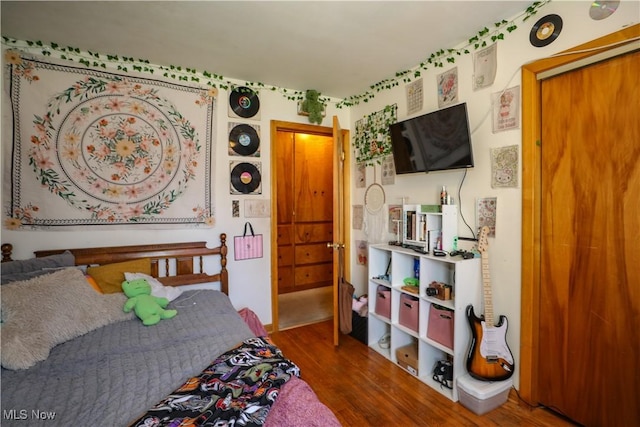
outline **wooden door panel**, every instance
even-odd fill
[[[293,243],[293,225],[278,225],[277,230],[278,235],[277,236],[277,245],[288,245]]]
[[[296,265],[308,264],[326,262],[332,262],[333,249],[327,247],[325,243],[321,243],[319,244],[301,245],[297,245],[295,249],[295,259]]]
[[[293,265],[294,261],[294,251],[293,246],[279,246],[278,249],[278,255],[277,253],[278,261],[278,266],[288,266]]]
[[[295,279],[296,287],[304,286],[312,284],[321,283],[324,285],[329,285],[332,281],[332,277],[333,271],[331,262],[327,264],[323,264],[297,267],[295,273]]]
[[[294,277],[293,266],[286,267],[278,267],[278,292],[281,293],[289,292],[295,290],[295,281]]]
[[[293,149],[294,133],[290,132],[277,132],[277,137],[276,141],[277,147],[277,168],[275,172],[277,177],[277,224],[292,223],[293,217],[294,180],[292,167],[293,161]]]
[[[295,244],[330,242],[333,240],[333,226],[331,222],[326,223],[310,224],[296,224],[295,231]]]
[[[542,182],[541,265],[539,387],[542,403],[585,425],[640,425],[640,410],[637,401],[640,390],[640,378],[636,373],[640,356],[640,320],[640,273],[633,249],[640,237],[640,115],[637,107],[640,96],[640,53],[636,52],[547,79],[542,84]]]
[[[298,134],[295,139],[294,150],[295,164],[294,168],[295,190],[295,214],[297,222],[328,221],[332,220],[333,195],[332,190],[332,159],[333,141],[331,137],[319,135],[302,135]]]

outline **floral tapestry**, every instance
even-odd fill
[[[4,116],[3,155],[5,160],[4,199],[4,226],[11,229],[34,228],[67,229],[74,226],[114,226],[131,225],[155,227],[200,226],[213,226],[212,141],[216,90],[74,66],[62,65],[7,49],[5,53],[5,77],[9,90],[12,124]]]

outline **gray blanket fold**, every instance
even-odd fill
[[[54,347],[47,359],[26,370],[1,370],[2,409],[2,426],[27,425],[67,426],[71,425],[114,426],[125,426],[175,389],[190,377],[198,374],[217,356],[253,334],[238,314],[226,295],[210,290],[187,291],[168,306],[178,310],[177,316],[146,328],[138,318],[108,325]]]

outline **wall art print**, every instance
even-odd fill
[[[496,133],[512,129],[519,129],[519,123],[520,87],[515,85],[515,87],[509,88],[497,93],[492,94],[492,119],[493,125],[492,129],[493,133]]]
[[[458,77],[457,66],[437,76],[437,86],[438,106],[440,108],[457,103],[458,99]]]
[[[485,198],[477,199],[476,204],[477,229],[479,230],[486,226],[490,227],[488,237],[495,237],[497,220],[497,197]]]
[[[492,188],[517,188],[519,180],[518,178],[519,164],[519,145],[513,145],[512,146],[508,146],[491,149],[491,163],[492,177],[491,184]]]
[[[187,225],[213,227],[212,149],[216,90],[96,70],[79,66],[66,66],[25,55],[8,49],[5,53],[5,77],[9,82],[13,126],[6,126],[12,134],[2,136],[13,143],[2,145],[10,150],[10,179],[5,179],[4,204],[5,227],[10,229],[33,228],[68,229],[72,227],[129,225],[171,228]]]

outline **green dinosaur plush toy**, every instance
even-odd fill
[[[165,310],[169,302],[167,298],[151,296],[151,287],[146,279],[135,279],[137,280],[125,281],[121,284],[125,295],[129,297],[122,310],[127,313],[133,309],[135,313],[142,321],[144,325],[148,326],[156,324],[162,319],[170,319],[176,315],[177,311],[172,309]]]
[[[301,110],[308,113],[309,123],[317,123],[318,125],[322,123],[324,106],[320,99],[320,93],[315,90],[307,90],[306,92],[305,99],[302,103]]]

